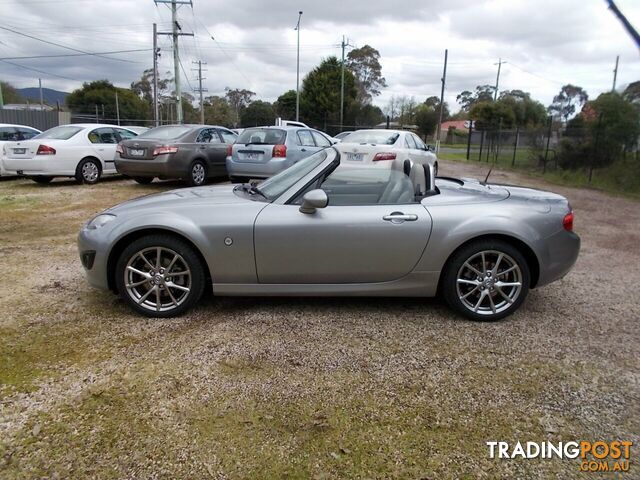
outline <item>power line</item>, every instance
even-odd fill
[[[31,35],[24,33],[2,26],[0,26],[0,29],[8,31],[13,33],[19,35],[35,40],[48,44],[60,47],[69,50],[85,54],[99,57],[111,60],[124,62],[131,63],[138,63],[131,61],[117,58],[113,58],[96,54],[95,54],[57,43],[50,41]]]
[[[150,49],[131,49],[129,50],[121,50],[102,52],[94,52],[80,53],[68,54],[46,55],[23,56],[19,57],[4,57],[0,58],[1,61],[10,60],[18,60],[37,59],[52,58],[75,57],[91,55],[90,56],[113,54],[129,53],[138,52],[147,52],[152,50]]]
[[[68,80],[79,82],[80,80],[48,72],[38,69],[18,64],[5,60],[0,59],[2,62],[10,65],[28,70],[43,74],[49,76],[55,77]]]

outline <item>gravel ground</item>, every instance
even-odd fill
[[[640,339],[637,288],[640,283],[640,212],[639,203],[594,191],[557,187],[512,172],[492,172],[491,181],[543,187],[568,196],[576,213],[576,229],[584,244],[575,268],[563,281],[532,291],[519,312],[504,321],[483,325],[456,318],[439,300],[407,299],[320,299],[208,298],[190,314],[170,321],[136,318],[118,298],[87,287],[74,244],[78,228],[91,214],[125,199],[178,186],[174,182],[143,186],[117,178],[90,188],[61,180],[44,187],[25,180],[0,181],[0,405],[0,478],[591,478],[608,477],[579,471],[579,460],[489,460],[485,441],[632,440],[637,458],[640,427]],[[487,172],[484,166],[441,161],[442,174],[481,177]],[[627,478],[640,478],[640,467],[632,462]]]

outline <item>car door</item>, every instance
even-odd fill
[[[202,128],[196,137],[195,142],[195,146],[198,156],[203,156],[207,162],[208,176],[214,176],[219,175],[221,167],[219,163],[219,156],[220,150],[223,146],[221,138],[215,129],[211,128]]]
[[[411,272],[421,257],[428,241],[431,229],[431,217],[425,208],[414,200],[412,183],[403,172],[385,169],[369,169],[340,167],[318,184],[329,196],[329,205],[311,214],[299,212],[302,193],[290,204],[271,203],[261,211],[256,220],[254,232],[257,275],[260,283],[277,284],[329,284],[366,283],[390,281],[400,278]],[[307,190],[317,187],[313,184]]]
[[[431,156],[430,152],[428,152],[426,144],[417,135],[412,133],[411,135],[416,145],[418,155],[421,160],[420,164],[425,164],[429,163],[429,160]]]
[[[95,154],[103,163],[103,172],[107,173],[115,170],[115,160],[116,148],[118,141],[115,130],[109,127],[101,127],[90,131],[87,136],[91,145],[92,149]]]
[[[411,134],[406,132],[404,136],[404,146],[407,150],[409,158],[414,162],[419,163],[424,163],[424,162],[417,148],[417,146]]]

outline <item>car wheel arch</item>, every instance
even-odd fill
[[[86,155],[81,158],[76,167],[76,171],[82,163],[86,160],[92,160],[96,162],[100,171],[101,175],[104,169],[103,163],[99,158],[94,155]]]
[[[205,289],[211,287],[212,281],[211,269],[203,254],[201,249],[192,239],[185,235],[169,228],[154,227],[152,228],[143,228],[131,231],[121,236],[113,245],[109,253],[107,260],[107,281],[109,289],[115,293],[117,293],[115,274],[117,262],[120,256],[127,246],[137,239],[147,236],[154,235],[168,235],[184,241],[194,250],[205,270],[206,278]]]
[[[514,236],[501,233],[489,233],[470,238],[455,247],[448,256],[441,269],[438,281],[438,292],[441,291],[443,277],[447,266],[456,253],[471,243],[483,240],[500,240],[509,244],[518,250],[524,257],[529,268],[531,277],[530,282],[530,288],[533,289],[538,282],[540,274],[540,260],[532,248],[524,241]]]

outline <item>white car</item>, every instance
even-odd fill
[[[375,164],[383,168],[390,168],[398,166],[398,169],[402,169],[405,161],[422,165],[430,164],[437,174],[438,168],[437,158],[430,147],[425,144],[417,135],[409,131],[381,129],[367,129],[353,132],[344,138],[337,146],[339,150],[343,155],[340,161]]]
[[[7,172],[5,170],[3,158],[3,146],[8,142],[12,142],[30,139],[41,133],[41,131],[32,127],[22,125],[8,124],[0,124],[0,176],[7,176]]]
[[[96,184],[103,174],[116,173],[115,164],[116,146],[120,141],[137,137],[136,133],[126,128],[103,124],[71,124],[58,126],[48,130],[30,140],[7,143],[4,147],[4,162],[7,172],[31,178],[38,183],[48,183],[55,177],[74,177],[79,183]]]

